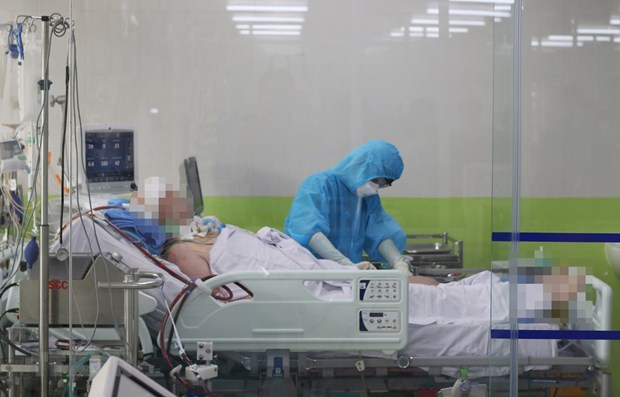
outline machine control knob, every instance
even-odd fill
[[[397,360],[397,364],[399,368],[404,369],[408,368],[410,364],[410,358],[407,356],[399,356]]]

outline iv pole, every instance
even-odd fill
[[[40,159],[41,169],[41,201],[40,248],[40,258],[39,293],[40,297],[39,308],[39,349],[40,397],[47,397],[48,390],[49,331],[49,310],[48,303],[49,299],[48,292],[49,271],[48,267],[49,251],[48,197],[48,144],[49,132],[48,127],[49,105],[49,73],[47,62],[49,58],[49,16],[42,16],[42,81],[41,85],[42,93],[42,119]]]

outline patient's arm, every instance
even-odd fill
[[[190,242],[181,242],[173,245],[168,249],[163,258],[177,265],[182,272],[192,279],[205,277],[212,274],[209,264],[209,253],[212,246],[210,245],[203,245]]]

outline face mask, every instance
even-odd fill
[[[357,193],[358,197],[365,197],[374,195],[378,194],[378,191],[379,185],[371,181],[369,181],[357,189]]]

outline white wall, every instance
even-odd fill
[[[139,163],[141,176],[162,175],[177,181],[182,158],[196,154],[206,195],[293,195],[303,177],[331,166],[352,148],[372,138],[388,139],[400,148],[406,165],[402,179],[385,195],[423,197],[452,196],[490,196],[492,183],[503,183],[510,172],[497,172],[492,182],[492,166],[506,170],[505,146],[493,153],[494,142],[510,142],[506,137],[493,137],[493,132],[505,134],[510,130],[509,102],[512,93],[497,87],[510,87],[510,69],[497,67],[498,58],[510,52],[510,21],[485,18],[485,25],[469,27],[469,32],[449,34],[449,10],[471,3],[428,2],[421,0],[301,0],[248,2],[252,4],[307,5],[309,11],[295,14],[303,19],[299,37],[272,37],[241,34],[224,0],[151,1],[74,1],[82,120],[87,123],[111,121],[134,124],[140,133]],[[576,35],[576,27],[586,24],[608,26],[612,10],[618,10],[618,0],[595,0],[596,7],[556,1],[529,3],[524,16],[523,194],[539,196],[617,196],[620,192],[617,178],[619,145],[616,130],[620,113],[616,110],[620,92],[618,44],[598,42],[567,48],[530,46],[531,39],[555,35]],[[22,13],[42,14],[57,11],[69,17],[69,1],[0,1],[0,17],[6,21]],[[438,9],[439,38],[408,37],[411,24],[412,18],[429,18],[428,8]],[[57,82],[51,93],[61,94],[66,40],[54,39],[51,78]],[[494,6],[488,4],[477,7],[490,12]],[[393,37],[403,30],[403,37]]]

